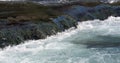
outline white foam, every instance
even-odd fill
[[[103,41],[101,37],[108,36],[116,37],[119,38],[120,36],[120,17],[112,17],[112,16],[107,19],[103,21],[97,20],[98,19],[94,20],[82,22],[79,22],[78,27],[77,29],[71,28],[71,29],[64,31],[66,32],[57,33],[57,35],[55,35],[45,38],[47,39],[33,40],[25,41],[25,43],[15,46],[11,47],[7,47],[3,50],[0,51],[0,63],[119,63],[120,55],[120,49],[115,47],[105,48],[87,48],[86,49],[87,45],[81,43],[88,42],[93,43],[89,41],[93,40],[96,41],[101,42]],[[109,41],[107,37],[104,41]],[[117,40],[115,39],[117,38],[113,39],[111,40]],[[117,59],[114,59],[115,58]]]
[[[32,1],[36,2],[37,1],[38,2],[39,1],[40,4],[50,4],[53,3],[51,4],[56,3],[65,3],[76,2],[80,1],[78,2],[96,2],[109,3],[114,3],[119,2],[119,0],[0,0],[1,1]]]

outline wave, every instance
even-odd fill
[[[35,40],[25,41],[25,43],[15,46],[11,47],[7,47],[4,49],[0,51],[0,63],[120,63],[119,58],[120,60],[120,48],[115,46],[113,48],[113,44],[120,44],[120,28],[120,17],[112,17],[112,16],[107,19],[103,21],[97,19],[89,21],[79,22],[77,29],[73,28],[70,28],[70,29],[52,36],[48,37],[45,39],[39,40]],[[90,46],[95,46],[95,47],[90,48],[87,47]],[[98,47],[96,47],[96,46],[100,46]]]

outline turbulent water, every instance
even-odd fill
[[[3,50],[0,51],[0,63],[120,63],[120,46],[119,48],[120,42],[120,17],[109,17],[108,19],[103,21],[97,20],[90,21],[80,22],[77,27],[79,27],[76,29],[72,28],[56,35],[51,36],[43,40],[35,40],[25,41],[25,43],[12,47],[8,47]]]
[[[0,0],[1,1],[32,1],[46,3],[44,2],[50,3],[54,3],[52,2],[57,3],[70,2],[80,1],[81,2],[97,2],[110,3],[119,2],[120,0]]]

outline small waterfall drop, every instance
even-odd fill
[[[80,22],[78,24],[77,29],[71,28],[70,29],[60,33],[57,33],[57,35],[55,35],[45,38],[47,39],[37,40],[33,40],[25,41],[25,43],[15,46],[11,47],[7,47],[4,49],[0,51],[0,63],[120,63],[120,47],[119,49],[120,41],[120,24],[120,17],[109,17],[109,18],[103,21],[95,19],[95,20]]]

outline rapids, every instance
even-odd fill
[[[47,39],[37,40],[33,40],[25,41],[25,43],[16,46],[10,47],[10,46],[0,50],[0,63],[120,63],[120,46],[119,48],[120,42],[120,17],[112,17],[112,16],[107,19],[103,21],[98,20],[98,19],[81,22],[78,23],[77,29],[73,28],[68,29],[70,30],[65,30],[64,32],[58,33],[57,34],[46,38]]]
[[[1,1],[30,1],[43,3],[62,3],[75,2],[79,2],[77,1],[82,2],[96,2],[109,3],[113,3],[120,2],[120,0],[0,0]]]

